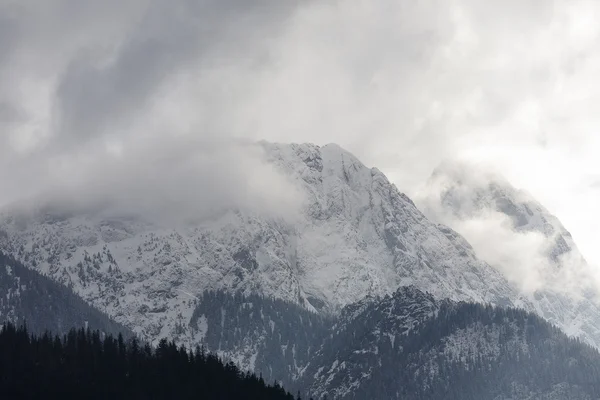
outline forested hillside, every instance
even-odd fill
[[[47,330],[60,334],[67,333],[70,329],[88,326],[93,329],[97,329],[107,333],[117,334],[122,333],[126,336],[131,336],[130,331],[87,303],[70,289],[35,271],[26,267],[16,260],[0,251],[0,322],[9,321],[17,325],[26,323],[29,331],[40,334]]]
[[[333,317],[329,317],[317,314],[295,304],[258,295],[243,296],[239,294],[233,295],[220,291],[218,292],[207,292],[199,296],[199,301],[192,315],[190,324],[198,339],[209,349],[228,359],[233,360],[243,368],[259,373],[269,381],[277,380],[282,381],[288,386],[298,377],[328,333],[334,321]]]
[[[376,302],[360,304],[348,310],[333,328],[305,371],[301,385],[309,389],[314,398],[320,398],[325,394],[334,399],[471,400],[575,399],[582,400],[600,398],[600,355],[597,350],[577,339],[569,338],[560,330],[534,314],[514,308],[502,308],[478,304],[435,300],[429,295],[412,288],[402,288],[393,295]]]
[[[295,393],[298,389],[316,399],[392,399],[529,400],[600,399],[600,355],[595,349],[579,340],[567,337],[563,332],[536,315],[519,309],[436,299],[431,295],[410,286],[401,288],[392,295],[381,298],[368,298],[344,308],[339,316],[326,318],[304,310],[296,305],[255,295],[245,296],[216,292],[201,294],[190,322],[200,342],[210,350],[264,376],[269,381],[280,380]]]

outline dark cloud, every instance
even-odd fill
[[[57,90],[59,114],[59,134],[69,137],[78,136],[90,136],[112,129],[139,116],[164,84],[181,71],[197,70],[199,76],[206,66],[220,66],[245,57],[256,57],[260,52],[261,42],[255,39],[265,39],[276,34],[294,9],[294,2],[258,1],[185,1],[174,2],[154,1],[145,4],[139,20],[129,31],[115,54],[109,54],[109,61],[95,55],[92,49],[84,49],[77,53],[61,76]]]
[[[11,126],[16,124],[24,120],[25,116],[23,114],[22,110],[18,109],[16,105],[6,102],[0,102],[0,127],[7,129]]]
[[[0,6],[0,52],[3,56],[0,59],[0,68],[2,65],[2,60],[7,60],[14,51],[16,51],[18,44],[18,39],[21,34],[16,12],[12,10],[9,6]]]

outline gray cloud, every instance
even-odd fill
[[[126,209],[147,209],[157,213],[169,204],[183,214],[206,215],[214,205],[247,206],[258,208],[259,188],[265,189],[255,177],[256,170],[265,174],[263,182],[279,185],[287,189],[272,200],[263,199],[265,206],[281,210],[298,201],[286,197],[294,192],[280,179],[265,169],[256,150],[241,155],[238,142],[225,140],[232,135],[227,131],[202,130],[203,122],[190,123],[191,114],[181,117],[182,125],[176,126],[162,114],[167,109],[177,111],[186,107],[203,108],[215,95],[208,92],[183,104],[180,95],[171,93],[172,87],[179,85],[180,76],[194,76],[201,80],[206,71],[235,65],[262,62],[262,39],[275,35],[295,6],[294,2],[252,1],[180,1],[168,3],[152,0],[85,2],[62,0],[49,5],[44,2],[11,5],[2,9],[2,17],[12,22],[4,28],[6,48],[16,49],[2,63],[7,74],[2,76],[1,86],[6,87],[7,101],[2,103],[2,122],[11,128],[3,131],[0,163],[4,203],[42,193],[53,198],[70,198],[73,206],[88,202],[117,204]],[[31,100],[19,114],[19,123],[15,125],[17,107]],[[218,138],[225,148],[216,152],[213,142]],[[212,146],[212,154],[201,151]],[[134,200],[144,203],[134,207]]]
[[[101,2],[60,0],[15,2],[0,6],[0,97],[0,102],[20,113],[0,134],[0,204],[45,190],[64,174],[68,176],[79,170],[87,158],[110,161],[116,151],[132,161],[121,166],[132,170],[144,156],[132,144],[150,143],[147,152],[159,152],[167,141],[207,141],[222,137],[320,143],[338,142],[367,163],[385,171],[400,188],[412,195],[439,162],[448,157],[489,162],[519,187],[526,187],[565,223],[588,258],[600,261],[596,246],[599,193],[591,188],[585,177],[600,174],[597,161],[600,87],[594,83],[600,70],[599,29],[600,5],[592,1],[540,0],[483,2],[474,0],[378,1],[205,1],[109,0]],[[90,176],[102,176],[104,168],[88,166]],[[232,175],[243,179],[244,170]]]
[[[84,210],[112,215],[141,216],[159,223],[178,224],[215,217],[228,210],[242,210],[294,222],[304,202],[304,194],[289,180],[272,169],[265,161],[262,145],[219,140],[210,141],[185,138],[163,140],[157,136],[142,144],[137,142],[124,143],[120,149],[109,156],[104,151],[86,153],[86,159],[77,161],[78,171],[69,171],[71,162],[53,170],[51,182],[37,200],[39,205],[52,207],[60,211]]]
[[[4,55],[3,59],[5,59],[15,50],[18,43],[19,31],[19,27],[16,16],[14,14],[6,5],[4,8],[0,8],[1,13],[0,14],[0,54]]]
[[[61,76],[57,91],[61,135],[74,136],[83,136],[118,128],[121,122],[134,119],[145,110],[148,103],[173,76],[183,71],[197,70],[199,76],[207,65],[220,66],[229,59],[238,59],[257,56],[249,51],[260,51],[260,42],[250,40],[259,33],[266,34],[284,21],[293,2],[284,8],[276,2],[254,1],[225,1],[182,1],[171,3],[160,1],[151,1],[144,4],[144,10],[114,54],[106,55],[110,60],[100,57],[90,49],[85,49],[77,53]]]

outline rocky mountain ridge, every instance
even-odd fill
[[[336,145],[284,144],[261,143],[266,163],[295,184],[306,200],[297,215],[287,220],[277,216],[237,209],[203,220],[176,226],[161,225],[139,216],[127,217],[99,212],[73,214],[41,209],[23,213],[5,212],[0,219],[0,246],[27,265],[70,287],[90,303],[131,328],[142,337],[154,342],[163,337],[173,338],[186,345],[193,345],[203,337],[189,327],[198,297],[206,291],[223,290],[233,293],[257,294],[294,303],[309,310],[334,315],[345,306],[371,296],[385,296],[400,287],[411,285],[438,298],[518,307],[537,312],[573,335],[582,335],[591,343],[600,344],[600,322],[559,318],[570,304],[555,296],[539,298],[524,295],[496,269],[480,259],[469,243],[451,228],[431,221],[376,168],[368,168],[351,154]],[[595,309],[588,303],[588,310],[578,309],[587,316]]]

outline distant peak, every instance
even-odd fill
[[[343,152],[347,152],[346,150],[336,143],[329,143],[322,146],[322,149],[325,149],[333,151]]]
[[[445,160],[435,168],[431,176],[430,180],[437,181],[444,180],[455,185],[465,185],[477,187],[487,186],[491,184],[495,184],[500,186],[513,187],[504,176],[496,171],[488,165],[481,163],[468,162],[463,160]]]

